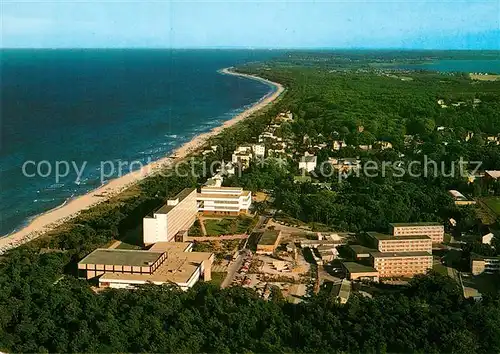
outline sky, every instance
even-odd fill
[[[176,1],[122,0],[51,0],[0,0],[1,31],[0,44],[1,48],[140,48],[144,47],[163,48],[389,48],[416,49],[500,49],[500,0],[465,1],[455,0],[401,0],[397,1],[349,0],[340,1],[240,0],[199,1],[181,0]]]

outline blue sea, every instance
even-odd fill
[[[247,62],[265,60],[278,55],[272,51],[212,50],[1,50],[0,198],[0,235],[5,235],[23,226],[34,216],[61,205],[68,199],[96,188],[101,184],[100,171],[101,161],[146,161],[159,159],[200,133],[208,131],[229,119],[271,92],[275,88],[258,81],[218,73],[219,69]],[[80,168],[86,162],[81,180],[76,180],[77,174],[73,168],[68,176],[57,181],[54,174],[57,161],[66,161]],[[59,163],[61,173],[65,173],[65,165]],[[26,173],[35,177],[26,177],[23,173],[23,163]],[[37,174],[35,164],[41,163],[40,169]]]

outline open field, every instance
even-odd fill
[[[486,81],[495,81],[500,80],[500,75],[491,74],[487,75],[484,75],[470,74],[470,78],[473,80]]]
[[[227,272],[212,272],[212,278],[210,282],[219,286],[219,288],[227,275]]]
[[[230,235],[235,234],[242,234],[247,232],[252,223],[252,218],[243,216],[241,217],[230,218],[216,219],[208,219],[206,218],[203,220],[206,230],[208,236]]]
[[[487,197],[489,198],[484,198],[483,201],[497,216],[500,216],[500,197]]]

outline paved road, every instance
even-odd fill
[[[221,288],[224,288],[229,286],[232,282],[237,271],[241,268],[243,261],[244,258],[242,254],[239,254],[234,262],[231,263],[228,268],[227,275],[223,282],[221,284]]]
[[[230,264],[228,268],[228,274],[224,280],[221,284],[221,288],[228,287],[232,282],[236,273],[241,267],[243,263],[244,257],[244,253],[242,256],[241,252],[237,257],[235,261]],[[252,231],[250,232],[250,236],[254,232],[256,232],[260,229],[267,219],[267,217],[263,216],[259,216],[259,219]],[[242,249],[246,248],[249,237],[248,237]]]

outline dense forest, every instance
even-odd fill
[[[289,305],[277,292],[269,302],[258,298],[254,292],[237,287],[221,290],[209,283],[201,284],[186,292],[167,286],[147,286],[135,291],[110,290],[94,293],[87,282],[76,278],[76,262],[95,248],[105,246],[139,225],[143,217],[186,186],[198,186],[206,176],[180,177],[173,175],[151,177],[125,193],[93,208],[49,234],[2,256],[0,267],[0,350],[11,352],[365,352],[478,353],[500,352],[500,297],[484,297],[482,301],[464,300],[455,282],[437,274],[415,278],[409,286],[370,299],[354,294],[346,305],[340,305],[325,289],[305,303]],[[285,84],[287,92],[274,106],[224,132],[209,142],[222,148],[207,161],[226,160],[238,144],[252,141],[279,111],[290,109],[297,119],[281,132],[285,138],[291,137],[298,155],[310,148],[301,143],[307,134],[316,143],[330,143],[334,139],[345,139],[349,145],[371,144],[378,140],[391,141],[395,150],[360,151],[353,147],[342,151],[342,156],[385,161],[420,159],[423,151],[437,161],[453,162],[459,157],[483,161],[483,168],[500,169],[500,146],[485,143],[484,136],[500,133],[500,83],[484,82],[474,83],[462,75],[445,76],[429,73],[403,73],[412,78],[409,82],[386,76],[377,71],[337,70],[350,61],[337,59],[331,67],[326,53],[313,60],[305,60],[303,56],[239,68]],[[457,208],[445,190],[455,188],[474,195],[500,194],[497,185],[468,184],[463,178],[432,177],[418,178],[388,176],[384,178],[350,177],[340,182],[337,177],[318,177],[318,181],[330,183],[331,188],[325,189],[311,183],[294,183],[293,175],[299,171],[291,158],[288,167],[272,163],[260,168],[254,165],[240,177],[226,180],[254,190],[272,190],[275,206],[291,216],[307,222],[321,222],[339,230],[384,230],[389,222],[440,220],[453,216],[465,229],[475,222],[471,210]],[[340,156],[340,152],[330,151],[325,155],[317,154],[320,160]],[[443,99],[451,107],[444,109],[439,107],[437,99]],[[405,144],[406,134],[415,137],[410,144]],[[467,104],[456,107],[450,104],[460,100]],[[437,133],[437,126],[446,126],[446,131]],[[471,140],[464,141],[469,132],[475,133]],[[474,98],[482,101],[474,107]]]
[[[289,161],[289,168],[270,163],[263,168],[254,166],[242,176],[226,181],[230,184],[236,183],[252,190],[266,189],[274,191],[276,207],[293,217],[308,222],[321,222],[339,230],[350,231],[372,230],[385,231],[391,222],[446,221],[452,217],[464,226],[471,215],[470,210],[456,207],[447,190],[456,189],[472,197],[500,194],[500,183],[468,183],[467,176],[458,171],[460,159],[472,162],[463,169],[463,173],[472,172],[476,166],[472,161],[480,162],[479,171],[500,169],[500,145],[488,143],[487,137],[500,135],[500,82],[474,82],[464,75],[442,75],[430,72],[383,71],[366,66],[362,69],[343,66],[343,70],[337,70],[339,57],[322,53],[312,65],[302,65],[312,54],[295,54],[288,60],[279,59],[263,64],[250,64],[240,69],[286,84],[290,88],[282,103],[294,113],[295,122],[283,124],[279,132],[283,138],[292,141],[295,154]],[[317,169],[315,181],[328,183],[329,189],[317,184],[294,182],[293,175],[299,173],[295,160],[306,151],[317,155],[319,164],[331,158],[359,158],[361,165],[359,176],[354,175],[339,179],[339,174],[327,174]],[[363,165],[368,161],[380,166],[385,162],[393,163],[382,177],[381,171],[374,177],[363,174]],[[419,162],[417,177],[408,174],[398,175],[393,167],[397,161],[405,168],[413,161]],[[319,144],[330,146],[333,140],[344,141],[348,146],[339,151],[314,148]],[[390,142],[394,148],[385,150],[376,147],[379,141]],[[366,151],[358,149],[357,145],[373,145],[373,149]],[[448,106],[442,109],[437,100],[443,100]],[[363,61],[356,56],[348,61]],[[435,160],[437,168],[427,162]],[[306,137],[311,143],[304,144]],[[426,163],[429,168],[425,174]]]
[[[253,291],[237,287],[222,290],[208,283],[198,285],[186,292],[167,286],[145,286],[137,291],[121,290],[105,290],[97,296],[84,281],[68,276],[60,277],[66,262],[66,255],[61,253],[25,254],[10,257],[1,270],[2,290],[0,294],[0,348],[15,352],[252,352],[352,352],[493,353],[500,352],[500,299],[486,298],[479,302],[464,300],[456,283],[447,277],[437,274],[415,278],[408,287],[371,299],[356,295],[352,295],[347,305],[341,305],[325,290],[307,302],[296,305],[285,302],[278,292],[268,301],[262,300]]]

